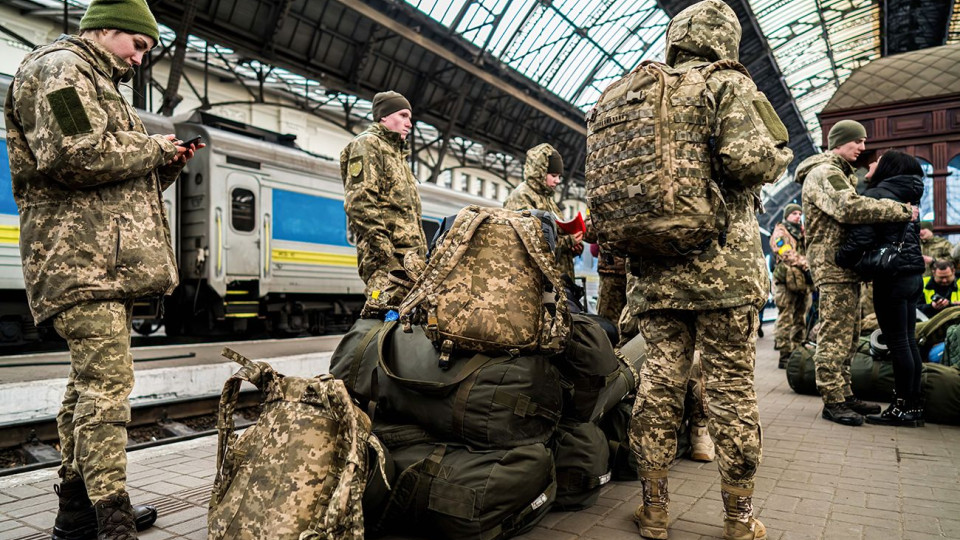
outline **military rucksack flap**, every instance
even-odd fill
[[[569,332],[568,307],[553,254],[548,250],[542,228],[542,221],[529,211],[517,212],[502,209],[471,206],[461,211],[440,243],[434,250],[426,268],[398,310],[405,330],[409,332],[412,324],[422,324],[426,334],[441,351],[440,361],[445,365],[454,349],[482,352],[519,351],[558,351],[563,348]]]

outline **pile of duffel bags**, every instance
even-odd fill
[[[397,323],[361,319],[344,338],[331,360],[331,370],[373,417],[373,432],[388,451],[386,476],[391,487],[384,486],[378,472],[371,469],[364,499],[364,515],[368,534],[414,533],[433,538],[507,538],[530,529],[549,509],[577,510],[595,504],[602,486],[612,479],[635,479],[636,465],[627,443],[627,430],[639,367],[645,355],[641,336],[624,347],[628,356],[614,349],[602,327],[588,315],[572,315],[572,335],[565,350],[557,355],[465,352],[451,354],[448,369],[438,368],[440,353],[418,325],[406,334]]]
[[[945,310],[928,321],[917,324],[917,337],[922,359],[927,357],[931,348],[942,342],[948,345],[940,363],[923,362],[922,389],[925,406],[925,420],[933,423],[960,424],[960,307]],[[870,336],[863,336],[851,363],[851,386],[856,396],[866,400],[888,402],[893,399],[894,383],[893,363],[888,351],[882,343],[882,333],[876,331]],[[807,344],[792,353],[786,368],[788,384],[796,392],[802,394],[819,395],[816,385],[814,359],[815,345]]]
[[[343,339],[331,358],[331,370],[373,419],[373,432],[387,450],[384,484],[378,469],[369,471],[362,507],[367,535],[409,533],[431,538],[501,540],[531,529],[550,509],[580,509],[596,503],[601,487],[620,471],[630,471],[626,434],[632,397],[638,384],[638,369],[644,358],[642,337],[617,352],[600,323],[586,315],[570,314],[541,217],[528,212],[469,207],[460,212],[430,255],[430,260],[399,309],[398,321],[359,320]]]

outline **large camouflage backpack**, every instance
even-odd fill
[[[712,142],[716,124],[714,98],[705,81],[718,69],[732,69],[747,74],[746,68],[734,61],[723,61],[680,69],[652,61],[646,61],[606,89],[587,119],[586,196],[600,245],[611,251],[638,257],[692,255],[702,252],[715,238],[723,245],[726,225],[725,203],[712,166]]]
[[[502,540],[522,533],[533,527],[551,507],[557,490],[554,463],[551,453],[543,444],[524,445],[508,449],[479,451],[465,446],[439,443],[414,445],[392,451],[399,474],[377,530],[386,533],[410,533],[423,538],[461,540]]]
[[[264,362],[254,362],[229,349],[223,349],[224,356],[242,365],[241,369],[226,381],[221,397],[217,426],[219,433],[216,476],[208,510],[208,539],[213,540],[251,540],[269,538],[273,540],[305,540],[364,539],[364,528],[361,501],[367,481],[368,450],[377,455],[380,471],[387,470],[382,447],[372,434],[369,418],[354,405],[342,382],[328,375],[313,378],[283,377]],[[263,408],[257,423],[238,436],[234,431],[234,413],[242,381],[254,384],[264,395]]]
[[[459,212],[451,228],[434,251],[426,268],[399,308],[400,318],[409,333],[412,322],[423,325],[427,335],[441,351],[440,364],[445,367],[454,349],[482,352],[498,352],[508,350],[531,352],[558,352],[564,348],[569,332],[569,313],[562,282],[552,254],[541,230],[541,220],[530,212],[469,206]]]

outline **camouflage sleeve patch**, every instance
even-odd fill
[[[833,188],[838,191],[850,189],[853,188],[847,182],[847,181],[838,175],[834,174],[830,174],[826,177],[828,181]]]
[[[789,136],[787,129],[769,102],[764,99],[754,99],[752,103],[754,108],[773,138],[778,141],[783,142],[788,142]]]
[[[348,172],[351,177],[358,177],[362,173],[363,169],[363,156],[362,155],[358,156],[352,156],[349,161],[348,168]]]
[[[72,136],[92,132],[92,127],[79,95],[75,87],[71,86],[49,93],[46,97],[58,124],[65,136]]]

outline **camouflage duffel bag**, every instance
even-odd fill
[[[506,350],[553,353],[563,350],[569,335],[569,312],[562,281],[553,255],[542,232],[541,219],[530,212],[469,206],[459,212],[452,226],[431,254],[429,263],[398,309],[406,333],[413,324],[423,325],[427,335],[441,350],[441,361],[445,363],[454,350],[499,353]]]
[[[922,378],[922,394],[925,401],[924,419],[930,422],[944,424],[960,424],[960,366],[945,366],[940,364],[924,363]]]
[[[421,335],[422,342],[414,347],[403,347],[413,335],[394,331],[396,323],[391,321],[380,334],[378,341],[379,353],[377,375],[378,384],[377,413],[389,421],[416,424],[440,438],[465,443],[477,448],[502,448],[547,442],[554,432],[561,416],[562,398],[559,372],[546,357],[539,355],[514,356],[510,355],[490,356],[479,354],[452,357],[449,370],[437,368],[438,354],[427,339]]]
[[[225,383],[218,413],[218,431],[217,472],[208,510],[208,539],[251,540],[257,539],[306,540],[363,539],[364,529],[361,502],[367,481],[368,451],[372,449],[383,472],[386,467],[383,449],[371,431],[370,419],[355,406],[342,382],[329,375],[314,378],[284,377],[263,362],[254,362],[231,350],[224,349],[223,355],[241,364],[242,368]],[[250,382],[264,394],[263,409],[256,424],[238,436],[234,431],[234,413],[242,381]]]
[[[599,497],[601,487],[611,480],[610,463],[610,450],[606,436],[599,426],[591,422],[561,423],[550,444],[554,456],[557,484],[555,510],[574,511],[589,507],[595,504]]]
[[[408,533],[427,538],[450,539],[501,540],[520,534],[532,528],[550,508],[556,493],[553,455],[541,444],[526,445],[504,450],[477,451],[463,446],[445,444],[412,446],[392,452],[399,472],[388,504],[377,532],[399,534]]]
[[[565,351],[554,359],[554,363],[558,368],[564,380],[570,383],[571,389],[565,402],[563,416],[579,422],[590,421],[602,391],[618,377],[621,364],[605,330],[597,321],[580,314],[573,314],[571,338]]]
[[[608,379],[607,383],[600,393],[593,411],[589,421],[598,422],[611,410],[626,398],[631,397],[635,394],[639,385],[639,372],[646,358],[645,354],[646,346],[642,335],[638,334],[621,348],[619,350],[615,349],[615,354],[620,364],[618,370]]]
[[[786,370],[786,375],[787,381],[791,389],[798,394],[813,395],[819,395],[816,382],[815,368],[813,358],[815,350],[813,347],[805,345],[793,351],[788,359]]]

